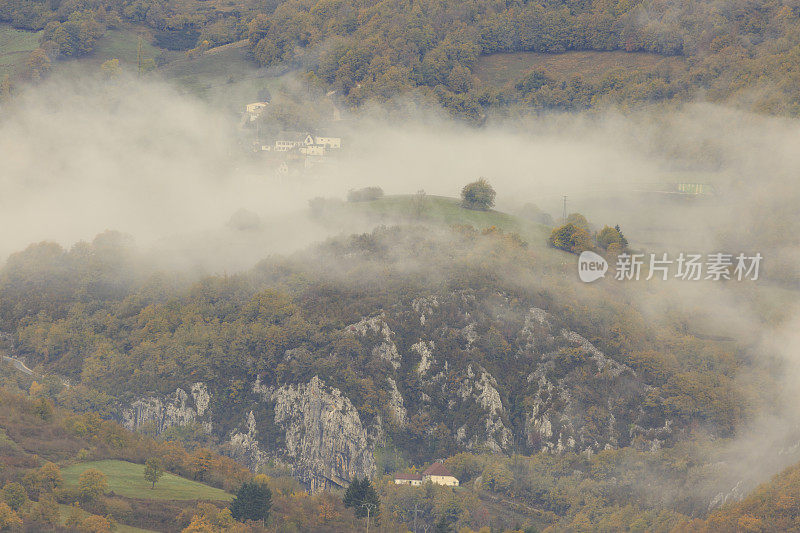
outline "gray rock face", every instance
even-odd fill
[[[121,414],[122,423],[127,429],[137,430],[151,423],[158,435],[169,427],[185,425],[201,421],[207,413],[211,397],[204,383],[194,383],[190,389],[191,395],[179,387],[172,395],[164,397],[153,396],[137,399],[128,408],[123,408]],[[206,429],[210,432],[210,423],[204,422]]]
[[[158,433],[170,427],[200,422],[223,443],[222,450],[254,470],[270,462],[284,464],[312,491],[349,484],[355,477],[373,477],[376,467],[372,451],[387,437],[405,436],[409,420],[428,420],[425,431],[432,432],[446,426],[459,449],[503,453],[522,442],[527,450],[591,452],[636,442],[654,449],[669,441],[675,432],[672,422],[642,407],[644,397],[651,391],[631,368],[608,357],[591,342],[540,308],[526,309],[500,292],[479,298],[469,290],[419,298],[377,312],[346,326],[343,332],[354,336],[384,375],[382,396],[373,421],[368,428],[353,403],[332,383],[325,383],[317,376],[306,382],[278,386],[254,381],[249,399],[232,408],[224,402],[218,407],[202,382],[161,397],[151,396],[138,399],[122,411],[121,419],[130,430],[152,425]],[[285,362],[311,357],[308,346],[294,346],[283,354]],[[228,409],[225,421],[211,417],[214,410]]]
[[[408,415],[404,405],[404,400],[398,388],[395,380],[391,378],[387,378],[390,388],[390,395],[388,409],[393,421],[400,427],[404,427],[406,424]]]
[[[396,371],[401,366],[401,357],[395,344],[392,340],[393,333],[385,321],[385,316],[382,312],[382,314],[372,317],[365,318],[357,323],[347,326],[346,330],[361,336],[365,336],[371,333],[379,335],[382,341],[373,348],[373,355],[389,362]]]
[[[532,407],[525,418],[525,437],[529,446],[553,452],[574,451],[589,453],[618,445],[621,438],[635,435],[623,435],[623,430],[617,423],[623,412],[638,402],[646,387],[637,385],[634,379],[636,375],[632,369],[607,357],[586,339],[575,332],[556,327],[549,313],[533,307],[525,318],[525,326],[521,332],[519,357],[535,357],[537,361],[534,370],[526,378],[535,391]],[[665,438],[669,432],[669,420],[659,433],[630,424],[655,447],[661,444],[656,437]],[[587,401],[584,391],[604,391],[605,405]]]
[[[502,415],[506,412],[497,388],[498,384],[495,378],[482,367],[477,367],[477,373],[470,364],[463,379],[459,382],[458,387],[455,391],[462,401],[475,401],[484,412],[483,421],[479,431],[469,435],[467,428],[463,426],[457,430],[456,437],[467,449],[476,450],[483,448],[495,453],[499,453],[507,449],[513,443],[513,434],[504,424]]]
[[[373,455],[373,446],[354,406],[338,389],[327,387],[316,375],[306,384],[291,385],[278,388],[256,386],[253,391],[263,393],[264,399],[274,402],[275,423],[285,430],[285,448],[280,454],[282,459],[292,465],[295,475],[314,491],[337,486],[345,486],[356,477],[372,477],[375,472],[375,463]]]

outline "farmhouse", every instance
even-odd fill
[[[420,486],[422,483],[422,476],[418,474],[405,474],[401,473],[396,475],[394,479],[395,484],[401,485],[405,485]]]
[[[439,485],[450,486],[459,486],[459,480],[450,473],[443,463],[439,462],[435,462],[426,469],[421,475],[404,473],[395,475],[394,480],[395,484],[402,485],[420,486],[424,483],[428,482]]]
[[[451,474],[442,462],[438,461],[430,465],[423,473],[422,477],[425,482],[429,481],[435,484],[449,486],[459,486],[459,480]]]

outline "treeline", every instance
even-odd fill
[[[262,66],[288,62],[305,67],[313,79],[339,91],[352,106],[372,98],[385,99],[398,93],[417,89],[459,114],[476,118],[491,106],[519,104],[541,108],[573,109],[592,106],[600,102],[625,103],[687,98],[704,89],[712,99],[727,99],[756,84],[760,76],[779,85],[764,89],[769,93],[750,103],[764,111],[796,113],[800,95],[794,85],[779,83],[781,78],[791,78],[799,69],[800,11],[776,1],[756,4],[742,0],[725,6],[695,2],[677,5],[667,2],[592,2],[502,3],[478,0],[467,2],[381,2],[365,5],[344,2],[288,0],[270,16],[257,15],[249,25],[249,39],[254,57]],[[636,73],[617,71],[597,82],[576,79],[545,83],[549,93],[520,80],[523,87],[494,88],[482,85],[473,74],[477,58],[490,53],[527,51],[557,53],[572,50],[615,50],[686,56],[686,68],[676,72],[658,67]]]
[[[87,55],[106,28],[129,22],[149,26],[159,47],[172,50],[204,49],[248,38],[253,58],[261,66],[280,64],[304,70],[309,83],[325,90],[335,89],[344,103],[354,107],[371,100],[384,101],[408,92],[472,120],[481,120],[489,109],[523,108],[572,110],[602,105],[625,105],[696,97],[737,103],[762,112],[789,114],[800,113],[800,85],[794,82],[800,75],[800,7],[775,0],[757,3],[741,0],[721,4],[701,2],[569,0],[538,3],[516,1],[470,0],[466,2],[406,1],[294,0],[228,4],[199,2],[169,3],[164,0],[137,0],[45,3],[32,0],[0,0],[0,20],[28,30],[44,30],[41,49],[48,59]],[[489,87],[474,75],[479,57],[500,52],[560,53],[574,50],[642,52],[686,58],[683,68],[669,68],[659,65],[637,70],[613,69],[598,79],[583,79],[578,73],[561,79],[548,72],[525,73],[506,87]],[[32,66],[44,62],[39,56]]]

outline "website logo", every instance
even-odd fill
[[[587,283],[595,281],[603,277],[608,269],[608,264],[605,258],[594,252],[588,250],[581,253],[578,260],[578,269],[579,277],[582,281]]]

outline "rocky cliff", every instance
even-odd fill
[[[643,445],[657,449],[673,432],[672,421],[650,416],[640,407],[651,390],[631,368],[605,355],[594,344],[540,307],[525,307],[503,294],[491,294],[491,307],[472,291],[456,291],[427,296],[395,305],[349,323],[338,332],[352,353],[356,346],[366,362],[383,373],[366,404],[364,393],[347,381],[318,375],[304,381],[275,384],[255,376],[249,379],[245,396],[233,404],[218,405],[207,384],[196,383],[165,397],[149,396],[140,398],[121,411],[124,425],[135,430],[147,426],[159,432],[173,426],[198,423],[232,456],[255,470],[269,462],[285,463],[310,490],[346,485],[356,477],[372,477],[376,471],[374,448],[387,442],[413,448],[422,460],[430,460],[422,446],[447,446],[449,450],[501,453],[512,451],[591,452],[632,443],[635,438]],[[310,346],[292,346],[279,359],[286,366],[312,357]]]

